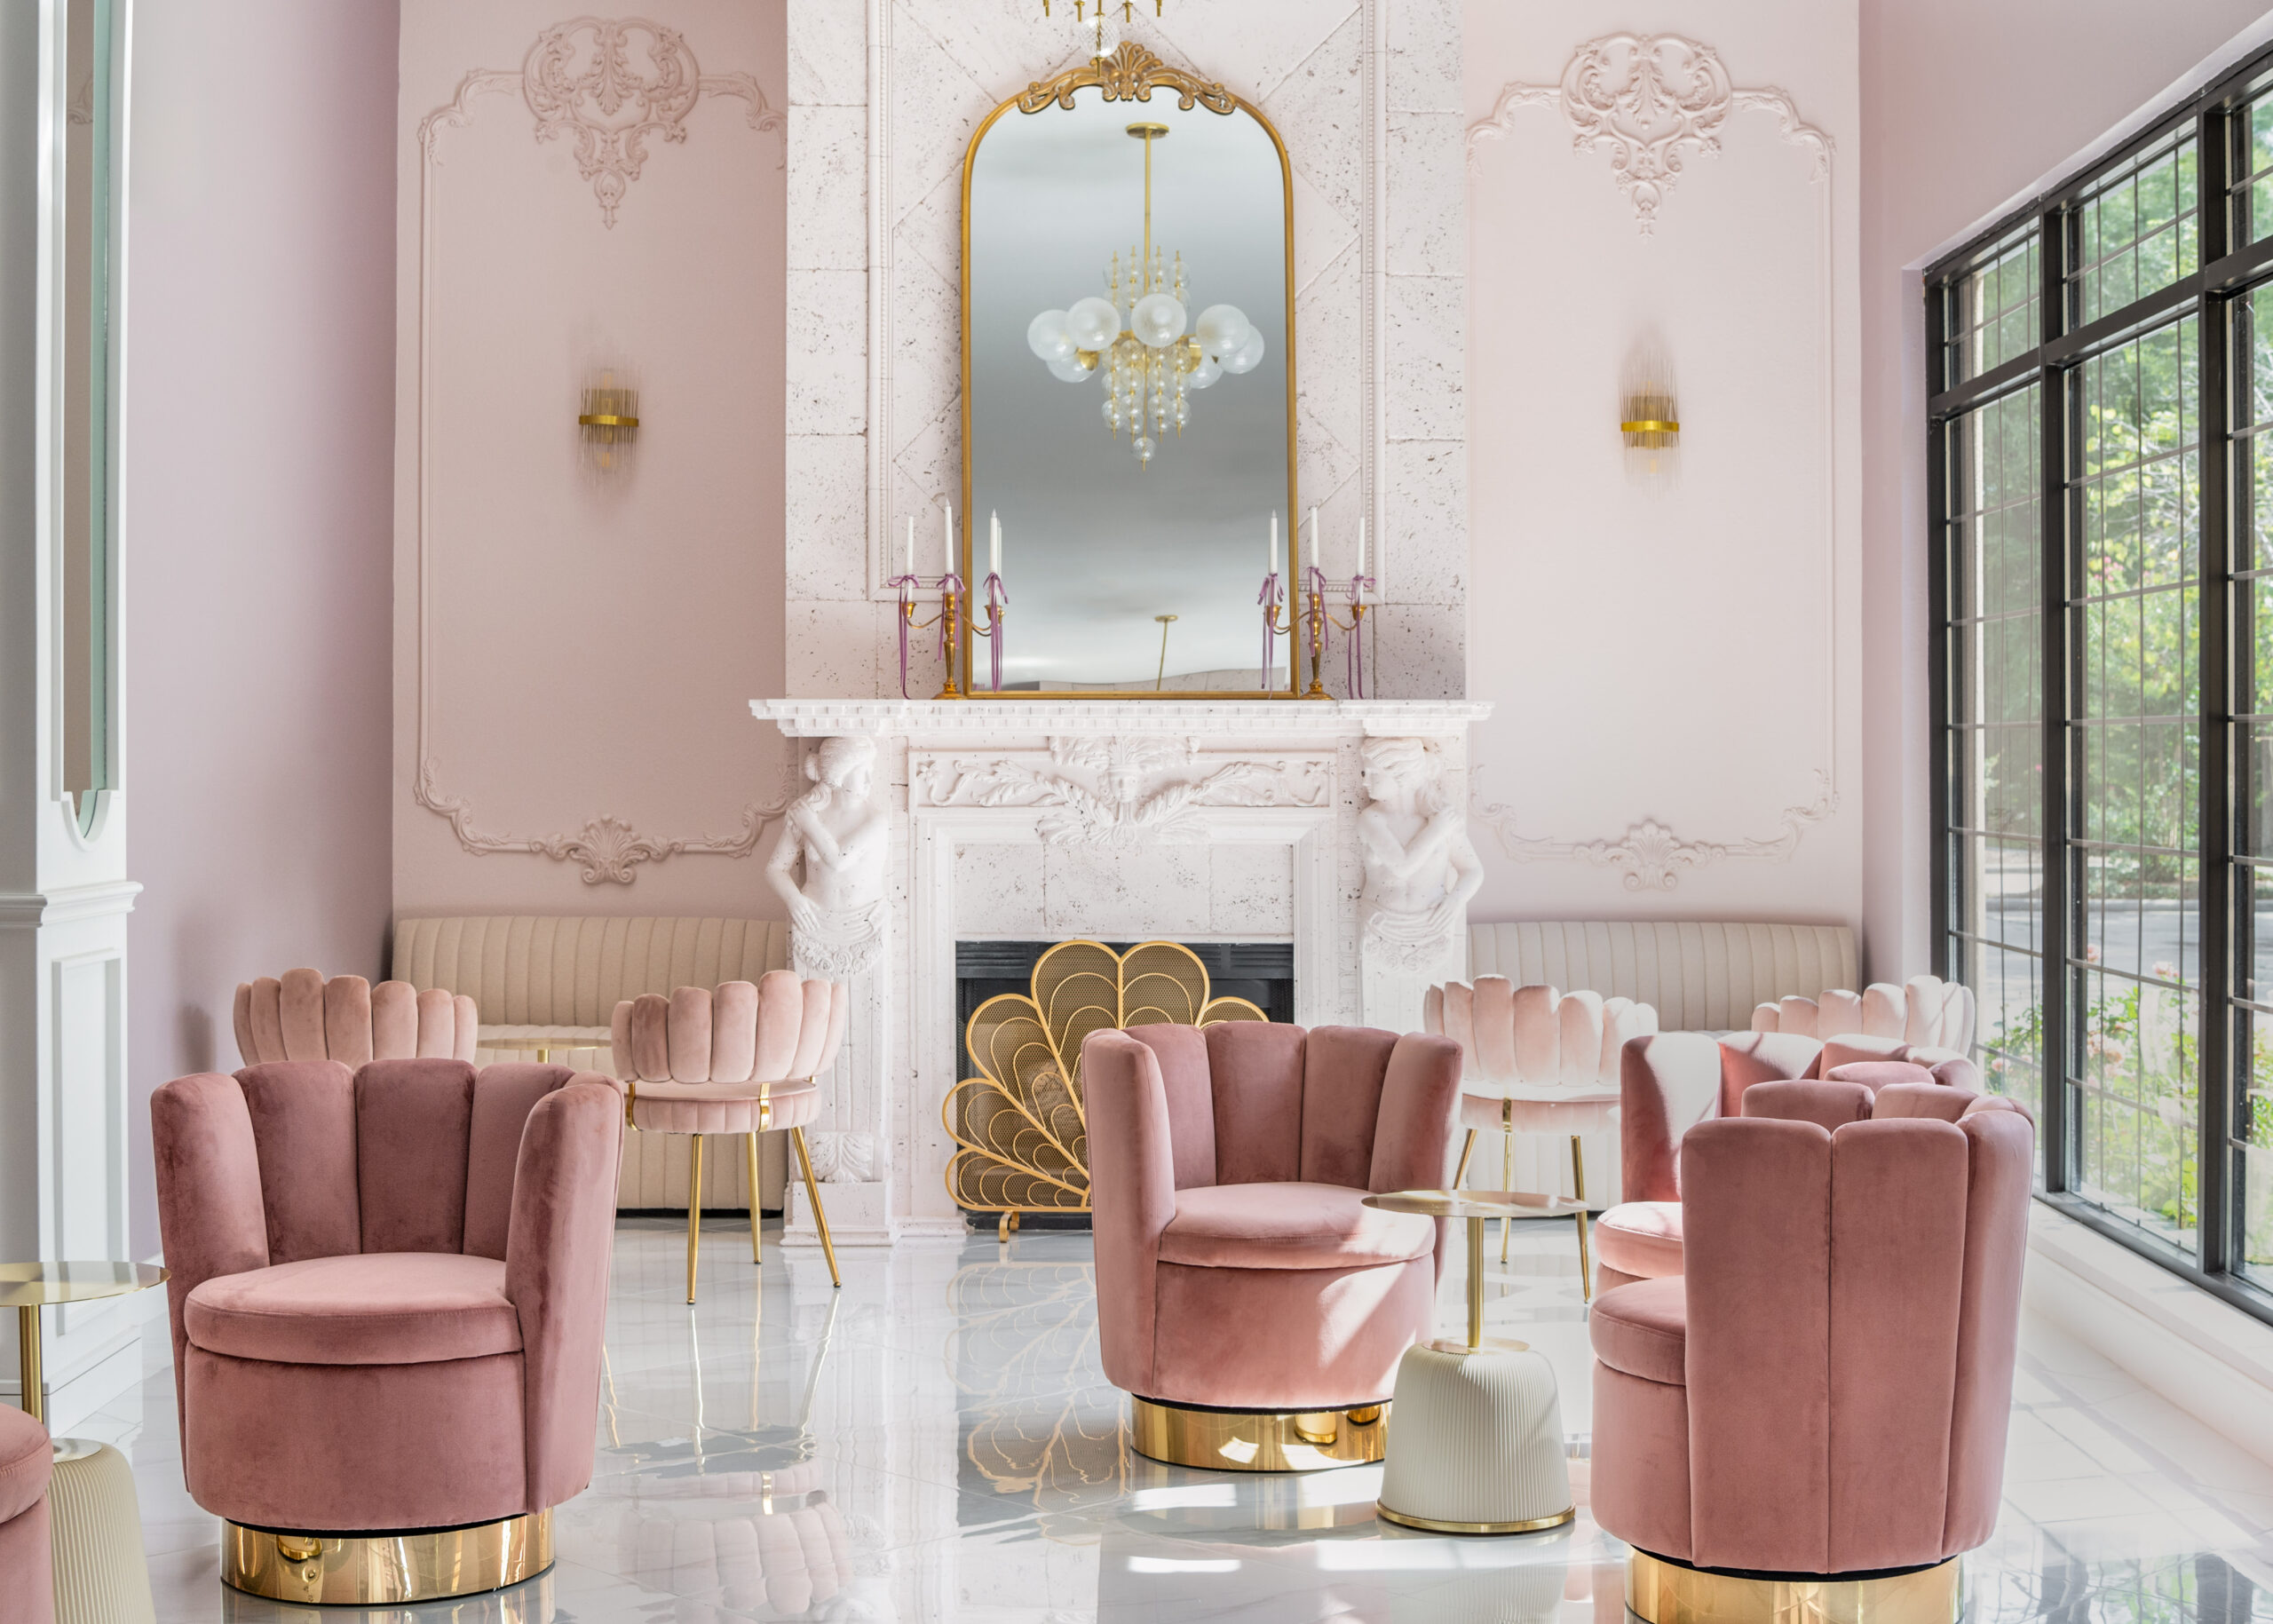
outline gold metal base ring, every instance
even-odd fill
[[[545,1572],[555,1561],[550,1509],[537,1513],[449,1530],[345,1535],[281,1533],[248,1528],[225,1520],[222,1525],[221,1579],[234,1588],[266,1598],[304,1604],[387,1606],[472,1595],[515,1584]]]
[[[1501,1535],[1540,1532],[1566,1525],[1575,1519],[1575,1505],[1550,1516],[1529,1519],[1499,1522],[1465,1522],[1428,1518],[1399,1512],[1376,1501],[1375,1513],[1382,1519],[1403,1526],[1432,1533],[1481,1535]]]
[[[1959,1558],[1906,1572],[1865,1577],[1787,1575],[1758,1577],[1702,1570],[1635,1550],[1628,1558],[1627,1604],[1646,1624],[1730,1624],[1734,1620],[1756,1620],[1781,1624],[1958,1624],[1963,1599]]]
[[[1171,1464],[1208,1470],[1265,1472],[1308,1471],[1380,1462],[1384,1458],[1390,1406],[1386,1403],[1312,1412],[1262,1412],[1178,1406],[1132,1396],[1132,1446],[1139,1454]]]

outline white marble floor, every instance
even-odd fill
[[[447,1619],[468,1624],[733,1624],[741,1620],[891,1620],[987,1624],[1239,1620],[1259,1624],[1524,1620],[1549,1624],[1621,1621],[1620,1549],[1586,1517],[1556,1533],[1491,1540],[1428,1536],[1372,1517],[1378,1468],[1269,1478],[1159,1468],[1126,1452],[1122,1403],[1098,1370],[1088,1236],[1041,1232],[844,1255],[845,1288],[833,1293],[817,1255],[766,1245],[763,1272],[752,1269],[744,1226],[706,1225],[701,1306],[683,1303],[684,1231],[667,1221],[631,1220],[618,1233],[597,1476],[590,1489],[557,1514],[558,1566],[515,1592],[386,1614],[387,1624]],[[2003,1517],[1993,1541],[1968,1562],[1969,1617],[1984,1624],[2231,1624],[2273,1618],[2273,1472],[2054,1330],[2026,1327]],[[183,1492],[170,1370],[159,1364],[138,1394],[78,1430],[117,1442],[135,1462],[160,1620],[362,1620],[366,1615],[277,1606],[226,1592],[217,1580],[217,1526]],[[1548,1351],[1558,1368],[1575,1456],[1588,1436],[1586,1343],[1570,1230],[1557,1224],[1519,1231],[1508,1268],[1491,1258],[1491,1326]],[[1447,1271],[1445,1324],[1457,1324],[1458,1262]]]

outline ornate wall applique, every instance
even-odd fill
[[[1732,110],[1758,107],[1777,114],[1781,138],[1811,150],[1817,178],[1829,176],[1832,143],[1826,133],[1802,121],[1790,97],[1777,89],[1737,90],[1714,49],[1678,35],[1619,33],[1590,41],[1572,58],[1557,85],[1510,83],[1504,88],[1490,116],[1469,126],[1467,148],[1472,164],[1479,143],[1508,136],[1512,111],[1525,106],[1556,106],[1570,126],[1576,151],[1608,150],[1615,183],[1633,204],[1638,228],[1651,234],[1661,202],[1680,177],[1688,154],[1719,151],[1719,132]]]
[[[591,184],[606,225],[612,229],[623,195],[645,166],[650,136],[677,145],[688,139],[685,120],[704,93],[736,95],[748,101],[750,127],[787,129],[782,114],[770,109],[752,75],[704,75],[681,33],[645,18],[609,19],[584,16],[541,31],[525,61],[520,84],[541,141],[569,138],[580,174]]]
[[[1179,843],[1206,838],[1195,815],[1204,809],[1231,807],[1324,807],[1330,794],[1330,768],[1324,757],[1234,758],[1217,765],[1201,755],[1195,739],[1138,738],[1051,738],[1048,764],[1011,757],[981,758],[920,756],[911,764],[911,779],[933,807],[1030,807],[1042,809],[1036,828],[1045,844],[1124,849],[1149,842]]]
[[[471,854],[527,853],[579,864],[584,883],[633,883],[639,865],[691,852],[746,858],[755,850],[768,824],[782,817],[787,801],[745,806],[740,836],[661,839],[639,833],[633,825],[607,813],[589,820],[579,832],[535,836],[499,836],[482,832],[474,826],[467,800],[441,791],[438,782],[438,764],[430,757],[424,759],[413,795],[416,804],[447,819],[462,847]]]
[[[1840,804],[1827,772],[1818,772],[1818,796],[1810,804],[1785,808],[1779,815],[1780,832],[1771,836],[1719,842],[1684,839],[1653,817],[1638,820],[1615,839],[1580,842],[1527,837],[1518,834],[1514,810],[1501,803],[1478,808],[1479,817],[1494,832],[1504,852],[1514,861],[1572,860],[1622,871],[1624,887],[1630,891],[1673,891],[1684,872],[1729,860],[1790,861],[1808,828],[1833,816]]]

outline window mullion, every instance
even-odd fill
[[[2065,448],[2069,437],[2069,403],[2063,371],[2048,363],[2039,372],[2040,541],[2042,614],[2040,891],[2042,924],[2040,1075],[2042,1173],[2045,1190],[2055,1194],[2069,1188],[2071,1118],[2068,1081],[2074,1048],[2067,1029],[2069,962],[2074,941],[2069,907],[2069,811],[2068,669],[2070,583]],[[2039,348],[2066,327],[2064,216],[2055,208],[2039,216]]]
[[[2197,1056],[2198,1258],[2205,1271],[2218,1271],[2232,1267],[2237,1224],[2230,1193],[2229,1108],[2232,1102],[2232,810],[2233,687],[2230,653],[2233,553],[2230,502],[2234,475],[2229,378],[2232,353],[2229,298],[2205,290],[2200,302],[2198,613],[2198,904],[2201,995]],[[2228,160],[2231,150],[2229,115],[2214,107],[2201,115],[2198,134],[2202,257],[2206,264],[2226,256],[2230,217]]]

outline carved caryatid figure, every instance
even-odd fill
[[[1359,813],[1358,830],[1366,878],[1361,901],[1364,952],[1387,964],[1414,970],[1431,968],[1464,923],[1466,906],[1482,884],[1482,866],[1466,835],[1463,808],[1445,795],[1437,759],[1423,741],[1411,738],[1374,738],[1364,744],[1362,778],[1368,802]]]
[[[888,820],[868,799],[876,745],[865,734],[826,738],[806,760],[804,772],[813,785],[791,804],[767,864],[767,879],[789,908],[796,962],[809,973],[844,980],[874,966],[883,943],[883,882]]]

